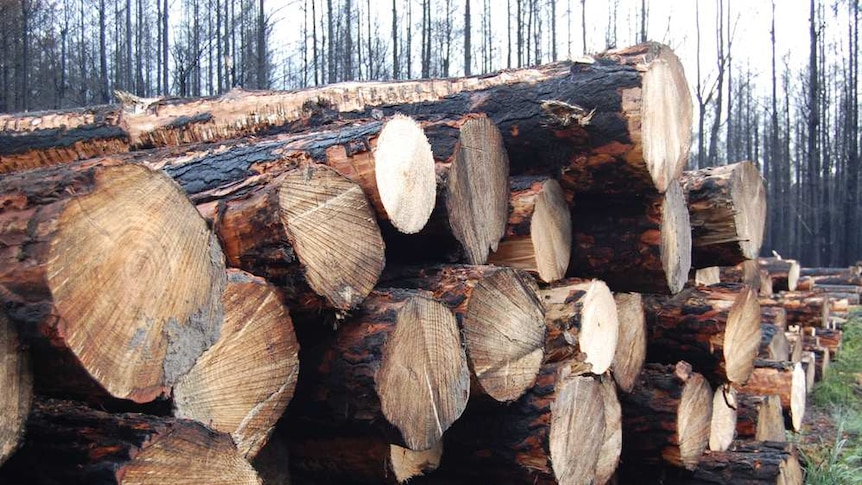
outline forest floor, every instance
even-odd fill
[[[841,351],[830,366],[825,379],[818,383],[809,399],[803,431],[796,437],[806,473],[805,483],[809,485],[831,485],[835,484],[862,485],[862,311],[857,311],[843,326],[844,336]]]

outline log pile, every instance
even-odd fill
[[[829,314],[815,324],[808,313],[793,313],[790,294],[769,301],[773,284],[795,286],[799,266],[758,260],[765,214],[763,182],[752,162],[682,173],[690,142],[691,102],[680,62],[666,46],[649,43],[584,59],[472,78],[337,85],[286,93],[236,91],[216,99],[160,102],[0,117],[0,207],[0,327],[5,401],[0,433],[0,475],[2,483],[173,483],[181,477],[195,483],[510,483],[587,484],[622,483],[634,469],[657,466],[664,477],[709,477],[721,468],[725,482],[751,480],[742,464],[758,453],[769,454],[767,475],[798,483],[792,449],[734,439],[778,440],[787,420],[796,431],[804,412],[805,380],[801,354],[807,337],[818,339],[808,352],[840,348],[840,333],[828,330]],[[787,334],[804,320],[822,334]],[[829,306],[823,291],[798,299],[806,309],[816,297]],[[824,291],[836,279],[822,279],[814,285]]]

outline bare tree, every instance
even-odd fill
[[[467,76],[471,75],[471,17],[470,6],[471,4],[470,0],[466,0],[464,23],[464,74]]]

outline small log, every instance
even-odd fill
[[[681,183],[687,201],[692,231],[692,267],[703,268],[713,266],[731,266],[758,257],[766,224],[766,194],[762,177],[754,164],[748,161],[682,173]]]
[[[744,383],[752,371],[761,340],[760,309],[754,291],[747,286],[736,284],[722,284],[708,287],[686,289],[678,295],[671,297],[654,296],[645,298],[645,304],[648,334],[648,360],[667,363],[684,358],[691,360],[692,364],[718,382]]]
[[[709,450],[716,451],[724,451],[729,448],[735,436],[737,425],[737,412],[738,406],[736,389],[731,384],[725,384],[718,387],[714,394],[712,405],[712,413],[710,426],[709,445]]]
[[[319,428],[321,433],[343,434],[352,429],[378,436],[417,451],[430,449],[439,442],[443,434],[465,409],[469,393],[469,372],[456,321],[452,312],[426,292],[397,289],[378,289],[373,292],[331,338],[312,348],[304,348],[300,357],[302,371],[290,409],[290,426],[307,426]]]
[[[806,393],[812,393],[816,381],[816,368],[818,361],[817,355],[812,351],[805,350],[803,346],[802,356],[800,362],[805,374],[805,383]]]
[[[717,284],[721,282],[720,275],[720,268],[717,266],[713,266],[709,267],[691,270],[695,273],[693,278],[695,286],[708,286],[713,284]]]
[[[760,267],[757,260],[746,260],[734,266],[730,266],[720,267],[720,282],[739,283],[747,284],[758,291],[760,296],[765,297],[772,296],[773,292],[772,280],[768,272]]]
[[[27,439],[23,447],[0,471],[2,483],[91,485],[96,484],[121,484],[161,485],[167,483],[243,484],[260,485],[260,480],[252,467],[238,452],[228,435],[211,431],[194,421],[133,413],[111,414],[91,409],[70,401],[36,400],[27,425]]]
[[[859,287],[862,286],[862,276],[852,271],[845,269],[839,272],[828,274],[810,274],[811,268],[804,268],[800,270],[804,274],[799,279],[797,289],[801,291],[809,291],[818,286],[830,285],[849,286]],[[827,270],[833,269],[831,268],[824,268]]]
[[[762,269],[766,270],[772,280],[772,287],[774,291],[795,291],[799,277],[800,266],[797,260],[788,260],[777,258],[759,258],[758,263]]]
[[[29,413],[33,396],[33,379],[28,350],[22,344],[17,331],[13,324],[6,315],[4,310],[0,306],[0,390],[0,409],[4,410],[0,418],[0,466],[18,449],[22,440],[26,421]]]
[[[603,443],[600,450],[595,475],[594,485],[603,485],[610,482],[616,471],[619,463],[622,447],[622,410],[617,395],[616,385],[608,374],[602,378],[601,393],[604,406],[605,427],[604,428]]]
[[[638,198],[579,197],[573,211],[573,251],[568,272],[570,276],[599,278],[606,282],[613,291],[628,291],[673,294],[679,292],[687,280],[690,268],[691,236],[688,214],[680,187],[676,181],[670,181],[667,192]]]
[[[656,464],[664,460],[671,465],[691,470],[695,468],[708,444],[713,395],[708,382],[699,374],[694,372],[687,362],[680,362],[675,365],[646,364],[632,393],[620,395],[623,427],[623,462]]]
[[[610,368],[617,349],[619,329],[617,310],[613,295],[604,283],[599,280],[588,280],[566,279],[553,284],[547,288],[540,290],[539,295],[546,310],[545,319],[547,326],[543,363],[574,359],[589,366],[589,372],[596,374],[603,374]]]
[[[212,429],[231,435],[241,455],[250,461],[266,443],[277,421],[284,412],[293,395],[298,375],[298,345],[287,308],[282,304],[276,291],[261,279],[238,270],[229,270],[226,289],[222,297],[225,319],[219,338],[214,345],[202,354],[188,373],[179,379],[173,390],[175,416],[198,421]]]
[[[9,310],[9,317],[19,324],[22,338],[32,343],[37,392],[96,400],[109,397],[142,403],[152,401],[190,369],[198,356],[216,340],[222,323],[221,296],[225,280],[224,259],[218,242],[180,188],[163,174],[141,167],[108,160],[97,163],[83,163],[17,173],[0,178],[0,241],[0,288],[0,298]]]
[[[787,420],[792,430],[797,431],[801,429],[806,403],[806,375],[800,363],[767,361],[758,359],[755,364],[755,369],[746,383],[738,389],[740,393],[765,396],[772,395],[778,395]]]
[[[830,276],[834,275],[851,276],[860,276],[859,267],[850,266],[848,267],[804,267],[800,269],[800,276]]]
[[[787,313],[784,307],[761,305],[761,322],[774,325],[779,328],[785,331],[787,330]]]
[[[767,323],[761,323],[761,341],[757,357],[768,360],[785,361],[790,359],[791,347],[784,331],[779,327],[773,324]]]
[[[818,339],[820,344],[829,349],[831,355],[837,355],[841,349],[843,338],[843,334],[842,330],[821,328],[814,328],[813,330]]]
[[[793,327],[793,331],[785,331],[785,335],[790,345],[790,356],[789,361],[796,363],[797,362],[801,362],[801,358],[803,349],[803,342],[801,336],[799,327]]]
[[[808,326],[821,327],[825,327],[829,319],[829,307],[830,297],[827,295],[808,292],[783,292],[780,296],[769,298],[761,298],[760,302],[762,306],[779,306],[785,309],[787,325],[798,325],[804,327]]]
[[[505,237],[495,252],[489,256],[488,263],[493,264],[510,266],[535,272],[543,282],[552,282],[563,278],[569,265],[572,242],[572,229],[571,214],[559,183],[553,179],[542,177],[521,176],[510,178],[511,193],[509,203],[509,216]]]
[[[428,290],[455,313],[464,338],[468,362],[474,378],[471,392],[489,396],[496,401],[511,401],[516,399],[533,385],[542,363],[546,329],[544,310],[537,294],[535,283],[529,275],[512,268],[491,266],[448,265],[425,268],[415,271],[407,270],[388,283],[401,287]]]
[[[738,418],[736,430],[737,436],[741,439],[752,439],[758,441],[767,441],[782,442],[786,441],[786,430],[780,397],[776,395],[761,396],[742,392],[737,395],[737,414]]]
[[[512,404],[505,406],[472,405],[461,419],[446,433],[444,457],[435,475],[450,479],[479,478],[488,483],[535,484],[589,484],[593,482],[605,431],[604,402],[600,383],[594,377],[575,375],[566,362],[543,365],[535,386],[527,393]]]
[[[707,453],[693,472],[677,472],[667,477],[663,483],[670,485],[674,484],[697,485],[803,485],[804,472],[797,458],[793,446],[785,443],[765,442],[738,442],[726,451]]]
[[[612,372],[617,386],[624,392],[631,392],[643,367],[646,357],[647,346],[645,313],[641,295],[636,293],[619,293],[614,296],[617,307],[619,326],[619,335],[612,365]]]

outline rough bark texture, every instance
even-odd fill
[[[0,409],[4,410],[0,418],[0,466],[17,450],[23,437],[25,423],[30,410],[33,393],[33,379],[30,361],[29,352],[23,347],[15,327],[6,315],[4,310],[0,306],[0,390]]]
[[[9,317],[20,325],[22,339],[32,341],[37,390],[44,393],[72,395],[90,399],[101,395],[147,403],[161,394],[192,366],[196,358],[217,339],[222,321],[221,296],[225,282],[224,260],[219,244],[181,190],[165,175],[142,167],[107,160],[100,163],[82,163],[8,175],[0,179],[0,241],[0,298],[9,310]]]
[[[176,417],[196,420],[215,430],[232,435],[241,455],[251,460],[266,443],[277,421],[285,410],[293,395],[299,370],[298,356],[299,348],[287,308],[282,304],[275,289],[260,279],[238,270],[229,270],[226,289],[222,297],[225,318],[219,339],[196,362],[192,369],[177,382],[173,389],[174,408]]]
[[[829,305],[830,299],[829,295],[809,292],[808,293],[796,292],[784,292],[779,296],[775,296],[771,298],[761,298],[760,302],[762,306],[779,306],[785,310],[787,325],[798,325],[802,327],[825,327],[828,322],[829,316]]]
[[[644,298],[648,332],[648,361],[669,363],[682,359],[689,360],[695,367],[717,382],[744,383],[751,373],[761,340],[760,311],[756,295],[748,286],[737,284],[722,284],[708,287],[690,288],[673,297],[652,296]]]
[[[785,331],[787,330],[787,311],[782,307],[761,305],[761,322],[775,325],[777,327]]]
[[[530,484],[589,484],[593,481],[604,434],[605,421],[600,384],[594,377],[573,375],[566,362],[544,365],[535,386],[517,401],[507,406],[474,404],[446,435],[444,456],[440,468],[434,475],[448,478],[469,477],[495,483]]]
[[[594,374],[603,374],[610,368],[617,349],[619,326],[616,304],[610,291],[604,283],[599,280],[587,280],[567,279],[556,283],[538,292],[546,311],[545,316],[547,327],[544,349],[544,362],[556,362],[573,359],[589,365],[589,371]]]
[[[405,271],[390,284],[404,287],[428,290],[455,313],[464,338],[468,360],[474,379],[472,392],[487,395],[498,401],[511,401],[516,399],[533,385],[542,362],[546,328],[543,308],[533,279],[527,274],[512,268],[488,266],[448,265]]]
[[[743,392],[737,394],[737,437],[741,439],[752,439],[758,441],[769,441],[782,442],[786,441],[785,430],[785,422],[782,410],[780,397],[776,395],[754,395]]]
[[[489,263],[516,267],[534,272],[545,282],[552,282],[560,279],[564,276],[569,264],[572,242],[572,228],[571,213],[561,187],[556,180],[545,177],[520,176],[510,178],[509,217],[504,240],[500,242],[498,250],[489,256]]]
[[[671,294],[679,292],[687,280],[690,268],[691,236],[688,214],[681,190],[676,181],[671,181],[666,193],[639,197],[579,197],[572,213],[574,230],[572,254],[568,276],[600,278],[614,291]]]
[[[429,449],[439,442],[444,432],[463,413],[469,393],[469,372],[455,318],[445,306],[433,300],[430,294],[414,290],[380,289],[370,294],[354,315],[344,322],[332,338],[313,348],[304,348],[301,357],[302,371],[290,409],[290,422],[297,426],[319,427],[322,432],[342,434],[351,429],[376,435],[417,451]]]
[[[35,402],[27,427],[27,441],[20,451],[0,471],[0,479],[11,485],[67,484],[72,485],[131,484],[151,485],[174,484],[257,484],[261,483],[254,469],[237,451],[228,435],[211,431],[194,421],[137,414],[110,414],[67,401],[43,400]]]
[[[664,483],[670,484],[703,485],[802,485],[804,474],[793,447],[785,443],[767,442],[737,442],[729,450],[721,452],[710,452],[703,457],[697,469],[690,473],[671,474]]]
[[[681,179],[681,185],[686,196],[692,229],[692,266],[697,269],[713,266],[731,266],[757,257],[761,246],[766,220],[766,195],[762,177],[753,162],[746,161],[733,164],[703,169],[684,173]]]
[[[767,270],[761,268],[757,260],[752,259],[743,261],[735,266],[720,267],[720,281],[732,283],[744,283],[749,285],[753,288],[758,291],[760,296],[768,297],[773,295],[773,289],[772,280]]]
[[[634,293],[618,293],[614,297],[617,306],[619,325],[619,336],[612,366],[612,372],[619,389],[625,392],[631,392],[643,367],[646,357],[647,345],[645,313],[641,294]]]
[[[806,405],[806,376],[800,363],[767,361],[758,359],[753,372],[746,384],[738,389],[740,393],[765,396],[772,395],[778,395],[787,420],[794,431],[798,431],[801,427]]]
[[[836,355],[840,352],[843,339],[843,334],[842,330],[835,329],[815,328],[814,331],[818,339],[819,343],[829,349],[831,354]]]
[[[674,466],[682,467],[690,470],[695,468],[708,444],[713,394],[708,383],[700,374],[694,372],[687,362],[680,362],[675,365],[646,364],[632,393],[620,395],[623,426],[623,462],[655,464],[664,461]]]
[[[772,287],[774,291],[795,291],[799,277],[800,266],[797,260],[787,260],[775,258],[759,258],[758,263],[760,267],[768,272],[772,280]]]

